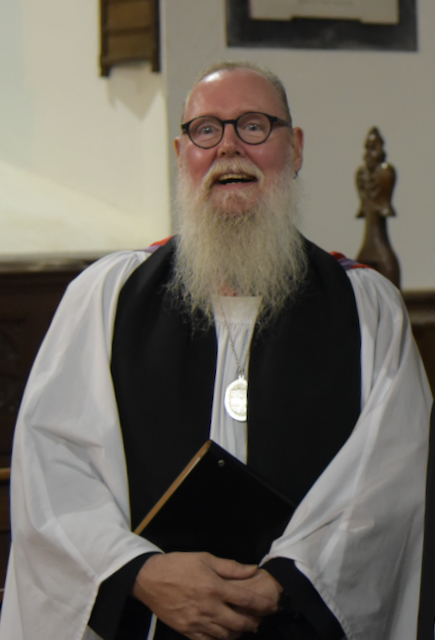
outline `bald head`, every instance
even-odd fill
[[[286,119],[291,125],[292,121],[291,114],[288,102],[286,91],[282,82],[279,77],[267,68],[248,61],[222,61],[208,66],[199,73],[195,79],[192,88],[188,93],[183,108],[183,121],[186,106],[192,93],[198,84],[208,77],[220,72],[226,71],[230,72],[243,70],[252,71],[261,75],[264,79],[268,81],[275,91]]]

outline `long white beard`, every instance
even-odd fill
[[[229,173],[255,173],[261,187],[263,176],[257,168],[239,158],[219,163],[204,180],[201,189],[194,191],[189,178],[181,172],[177,197],[179,221],[179,234],[175,257],[174,277],[168,289],[177,295],[192,316],[199,310],[203,312],[206,325],[213,321],[212,300],[215,295],[231,291],[232,295],[243,296],[262,296],[259,323],[262,327],[271,321],[282,309],[289,297],[293,296],[304,279],[307,262],[302,239],[295,225],[298,215],[300,192],[298,181],[292,180],[294,172],[288,165],[270,188],[263,190],[260,198],[253,206],[243,189],[213,203],[209,194],[214,175],[223,169]]]

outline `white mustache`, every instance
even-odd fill
[[[254,178],[261,184],[264,179],[264,173],[254,164],[243,159],[232,159],[230,160],[217,160],[212,166],[204,177],[203,180],[203,186],[206,190],[210,190],[214,183],[218,181],[218,179],[224,175],[246,175]]]

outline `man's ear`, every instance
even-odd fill
[[[304,135],[303,130],[299,127],[294,127],[292,130],[292,138],[291,142],[292,150],[292,161],[293,167],[296,173],[300,172],[303,162],[303,157]]]
[[[176,155],[177,159],[178,158],[180,153],[181,137],[176,137],[174,140],[174,147]]]

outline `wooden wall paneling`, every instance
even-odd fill
[[[81,271],[98,257],[86,259],[56,258],[42,258],[27,260],[17,260],[10,262],[0,262],[0,588],[4,585],[10,544],[9,489],[10,463],[14,428],[18,411],[26,381],[35,357],[66,287]],[[2,589],[0,589],[0,603],[2,598]]]
[[[10,538],[9,489],[9,485],[10,469],[0,469],[0,605],[2,601],[4,585],[6,577],[6,571],[11,539]]]
[[[402,293],[407,307],[411,322],[414,336],[420,351],[426,370],[433,394],[435,395],[435,290],[428,290],[424,291],[410,291]]]
[[[39,270],[34,266],[26,264],[5,266],[0,264],[0,468],[9,466],[13,430],[19,405],[30,368],[60,300],[68,283],[84,268],[75,265],[52,268],[43,267]]]

